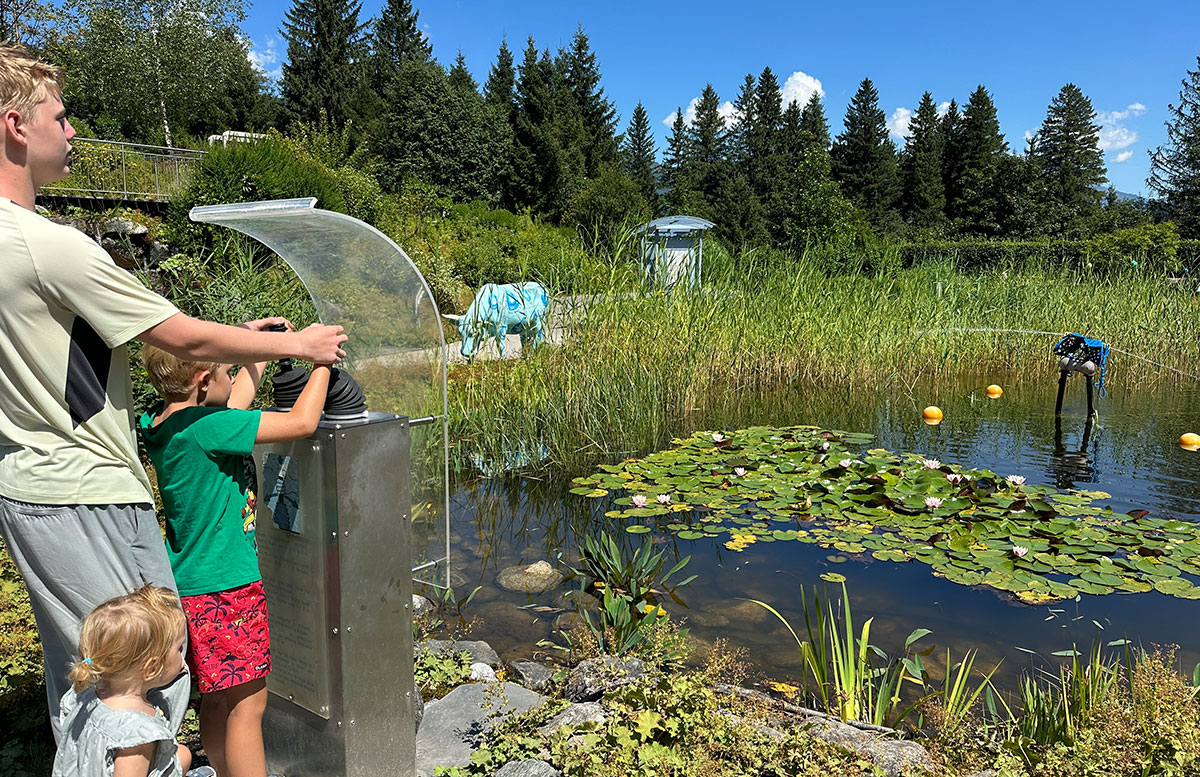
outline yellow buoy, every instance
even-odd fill
[[[923,422],[930,426],[934,426],[938,425],[942,422],[942,418],[923,417]]]
[[[942,420],[943,416],[943,412],[938,406],[927,406],[922,412],[922,417],[927,421],[933,420],[938,421]]]
[[[1003,393],[1002,387],[996,384],[992,384],[986,387],[985,392],[988,397],[993,399],[1001,397]]]
[[[1182,435],[1179,439],[1179,444],[1187,448],[1196,449],[1200,444],[1200,434],[1190,432]]]

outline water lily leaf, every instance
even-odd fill
[[[691,530],[685,530],[680,532],[676,535],[681,539],[688,540],[695,540],[703,538],[707,535],[704,532]]]
[[[642,534],[647,533],[651,531],[651,527],[643,525],[632,525],[626,527],[626,531],[633,534]]]
[[[846,582],[846,577],[839,573],[827,572],[819,575],[820,578],[832,583],[842,583]]]
[[[826,557],[826,560],[832,563],[843,563],[848,560],[843,556],[831,555]]]

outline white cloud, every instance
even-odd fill
[[[282,77],[282,68],[278,52],[280,41],[279,37],[272,36],[267,39],[265,48],[261,50],[257,49],[251,40],[247,55],[248,59],[252,66],[264,74],[270,82],[277,83]]]
[[[950,105],[950,101],[944,101],[937,106],[937,114],[938,118],[942,118],[948,113]]]
[[[718,107],[718,113],[725,121],[727,126],[737,123],[740,119],[738,112],[729,100]],[[701,101],[701,97],[695,97],[689,103],[684,112],[683,118],[685,125],[692,125],[696,119],[698,106]],[[673,111],[661,121],[667,127],[672,127],[676,119],[677,112]]]
[[[909,126],[913,115],[912,111],[904,107],[897,107],[886,123],[890,134],[895,138],[899,140],[904,140],[908,134]]]
[[[796,102],[803,108],[815,93],[819,98],[823,98],[825,94],[820,80],[801,71],[795,71],[786,80],[781,90],[782,105],[785,110],[791,102]]]
[[[1119,164],[1128,161],[1133,155],[1133,151],[1129,150],[1120,152],[1116,157],[1114,161]]]
[[[1119,151],[1133,145],[1138,139],[1137,131],[1124,126],[1123,122],[1128,119],[1140,117],[1146,110],[1146,106],[1138,102],[1130,104],[1123,110],[1111,111],[1101,111],[1097,113],[1097,120],[1101,126],[1098,141],[1099,148],[1103,151]]]

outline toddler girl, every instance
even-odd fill
[[[82,660],[72,665],[69,676],[74,687],[63,696],[59,720],[62,734],[51,777],[180,777],[190,767],[191,753],[175,740],[176,732],[164,714],[146,698],[151,690],[166,685],[184,671],[183,651],[186,632],[185,616],[175,593],[169,589],[146,586],[136,591],[104,602],[88,615],[82,627],[79,649]]]

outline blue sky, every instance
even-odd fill
[[[1149,152],[1164,140],[1168,103],[1177,103],[1180,81],[1200,56],[1200,11],[1195,0],[1149,3],[1043,0],[1039,3],[810,3],[773,0],[628,2],[624,0],[416,0],[415,4],[438,61],[450,65],[460,49],[477,81],[483,82],[505,35],[518,60],[531,34],[540,48],[566,46],[581,23],[598,57],[606,92],[618,107],[622,132],[638,100],[644,103],[655,128],[660,156],[676,106],[686,108],[711,81],[724,102],[734,99],[745,75],[770,66],[789,96],[803,100],[819,88],[835,135],[847,105],[862,78],[872,78],[896,137],[926,89],[939,104],[954,98],[962,105],[978,83],[987,86],[997,104],[1002,130],[1012,148],[1023,149],[1025,134],[1038,128],[1048,105],[1063,84],[1074,81],[1091,100],[1099,115],[1110,182],[1122,191],[1144,195]],[[290,0],[251,0],[245,28],[253,43],[252,57],[276,77],[287,48],[278,32]],[[364,0],[362,19],[376,16],[383,0]]]

